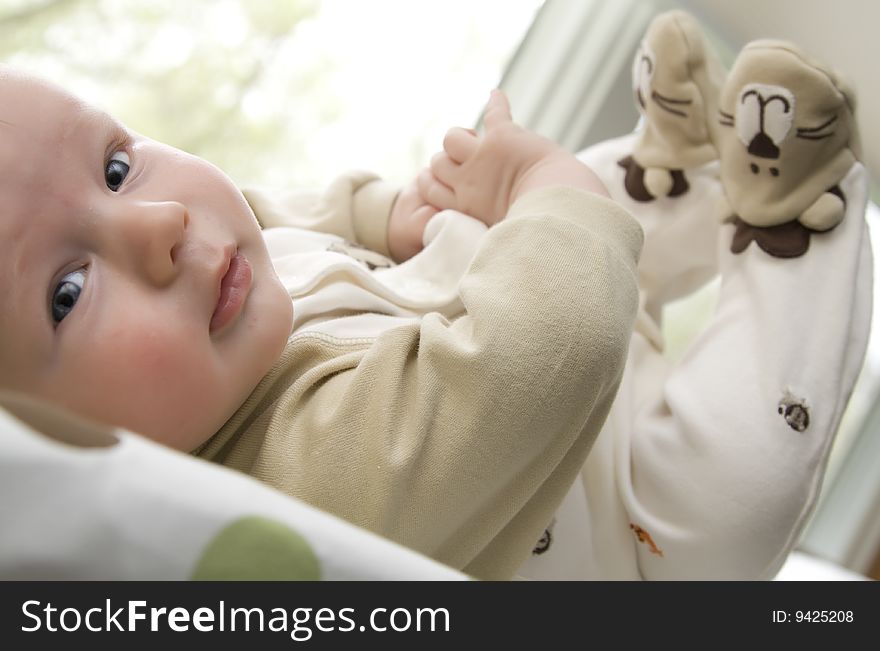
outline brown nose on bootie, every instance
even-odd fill
[[[798,257],[807,253],[812,234],[829,231],[839,224],[845,214],[846,198],[838,185],[858,158],[858,141],[854,116],[854,96],[834,73],[810,59],[797,47],[784,41],[764,41],[751,42],[741,51],[721,91],[717,120],[711,127],[719,154],[721,179],[727,203],[722,218],[736,226],[731,245],[732,253],[741,253],[754,240],[763,251],[780,258]]]

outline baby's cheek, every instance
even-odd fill
[[[214,381],[213,365],[210,358],[205,355],[199,340],[187,336],[185,331],[168,331],[155,328],[130,329],[110,339],[99,354],[92,358],[90,375],[97,379],[94,395],[93,408],[105,411],[113,422],[174,446],[176,438],[198,428],[199,416],[203,411],[201,403],[203,397],[212,393]]]

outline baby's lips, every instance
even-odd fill
[[[237,251],[229,263],[228,269],[222,279],[220,287],[220,295],[214,312],[212,316],[209,328],[211,332],[220,330],[234,319],[241,311],[249,293],[253,279],[253,272],[249,262],[244,255]]]

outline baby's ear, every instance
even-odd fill
[[[731,250],[737,254],[754,241],[765,251],[777,257],[798,257],[807,251],[812,234],[833,229],[844,217],[848,200],[839,185],[858,158],[860,150],[854,114],[855,102],[853,92],[837,75],[790,43],[764,40],[750,43],[741,51],[722,89],[717,120],[712,129],[720,156],[721,179],[728,204],[722,218],[737,225]]]
[[[631,156],[621,160],[619,164],[627,170],[626,186],[629,195],[639,201],[649,201],[660,196],[678,196],[688,191],[688,185],[685,170],[703,165],[717,158],[708,122],[716,114],[719,90],[726,72],[707,42],[696,19],[682,11],[671,11],[659,15],[652,21],[636,53],[633,65],[633,88],[636,105],[643,118],[643,125]]]

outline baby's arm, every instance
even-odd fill
[[[482,578],[509,578],[526,556],[577,475],[612,402],[622,371],[637,303],[635,268],[642,237],[638,225],[620,206],[597,194],[570,187],[541,187],[559,181],[544,174],[555,167],[576,177],[570,183],[593,187],[591,173],[534,135],[513,127],[508,115],[476,142],[472,158],[511,189],[504,201],[516,200],[502,221],[488,230],[458,290],[465,313],[451,321],[436,313],[395,325],[372,340],[332,338],[320,332],[296,334],[286,354],[295,384],[279,398],[273,420],[285,424],[285,444],[265,449],[253,460],[243,450],[240,467],[272,469],[263,477],[288,493]],[[492,155],[487,143],[509,153],[540,152],[509,169],[496,170],[512,159]]]

